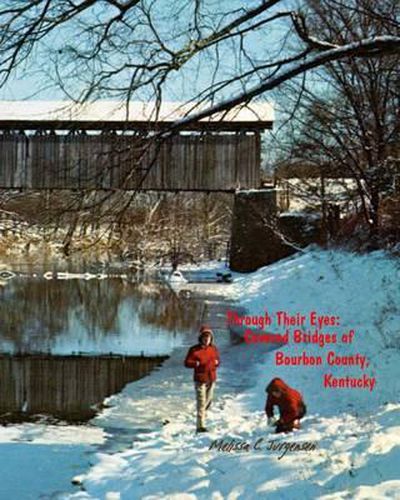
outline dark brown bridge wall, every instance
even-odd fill
[[[177,135],[161,143],[142,139],[136,136],[110,134],[88,135],[48,135],[0,134],[0,188],[13,189],[135,189],[150,165],[154,164],[140,188],[150,190],[233,190],[239,186],[243,188],[258,187],[260,179],[260,132],[251,133],[184,135]]]

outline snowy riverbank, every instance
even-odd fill
[[[46,422],[42,423],[24,423],[0,427],[1,476],[0,491],[0,499],[34,500],[50,498],[58,498],[57,494],[62,495],[72,476],[88,465],[88,456],[106,440],[103,430],[97,427],[66,425],[50,425]],[[70,491],[77,489],[70,483]]]
[[[283,311],[308,315],[311,311],[340,317],[340,333],[353,328],[356,334],[352,343],[339,343],[322,348],[314,344],[296,344],[291,342],[280,350],[286,355],[295,356],[303,353],[325,357],[330,349],[343,357],[359,354],[367,356],[369,364],[363,371],[359,366],[275,366],[275,353],[264,354],[253,364],[235,372],[227,368],[220,376],[219,395],[209,418],[210,432],[206,435],[193,434],[194,403],[189,373],[180,367],[170,380],[168,370],[152,374],[154,390],[145,400],[139,400],[133,387],[141,383],[130,384],[121,396],[112,399],[113,407],[101,416],[105,421],[127,419],[134,411],[143,414],[156,408],[170,423],[145,433],[131,448],[116,453],[98,452],[94,466],[79,478],[84,490],[72,498],[142,499],[250,499],[254,498],[283,499],[396,498],[400,489],[400,402],[400,316],[399,263],[380,253],[360,256],[348,253],[312,251],[238,278],[235,285],[228,289],[231,298],[253,315]],[[266,426],[263,411],[266,383],[274,376],[280,376],[303,393],[309,408],[301,430],[290,436],[276,436]],[[375,389],[323,387],[324,375],[329,372],[334,377],[376,377]],[[220,451],[208,448],[214,440],[229,442],[250,443],[251,451]],[[314,451],[285,451],[288,443],[315,443]],[[223,389],[232,376],[238,385],[245,379],[244,389],[233,395]],[[237,359],[258,347],[242,344],[235,347]],[[261,450],[253,450],[257,441],[262,444]],[[334,327],[325,327],[324,331],[334,331]]]

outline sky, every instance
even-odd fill
[[[82,48],[86,42],[78,38],[79,26],[74,26],[60,29],[44,39],[43,43],[34,51],[27,64],[17,70],[0,90],[0,100],[18,100],[29,99],[52,100],[65,99],[66,95],[59,87],[53,84],[47,76],[55,74],[49,67],[49,60],[62,51],[68,52],[68,48],[73,46]],[[190,99],[210,82],[211,76],[211,67],[209,63],[196,57],[185,65],[184,71],[177,72],[166,83],[163,96],[165,100],[180,101]],[[251,60],[260,59],[279,43],[283,34],[282,25],[278,23],[268,30],[268,40],[265,32],[250,33],[246,38],[246,50]],[[176,30],[189,25],[194,2],[182,2],[190,6],[183,12],[181,19],[165,16],[168,11],[167,5],[171,9],[171,3],[164,0],[158,0],[158,5],[162,14],[157,20],[162,31],[168,36],[169,22]],[[221,46],[219,78],[225,78],[231,74],[237,61],[238,53],[228,42]],[[207,5],[211,8],[220,10],[224,7],[229,11],[245,5],[258,5],[260,2],[246,2],[235,0],[217,2],[209,0]],[[85,71],[78,72],[75,77],[69,67],[65,66],[62,70],[66,69],[65,77],[75,88],[74,96],[78,95],[83,84],[78,81],[85,76]],[[86,21],[92,22],[96,18],[103,23],[107,13],[113,15],[115,11],[112,7],[107,11],[98,7],[86,17]],[[111,67],[128,60],[125,54],[113,53],[107,63]],[[238,82],[230,87],[220,94],[220,98],[225,98],[242,89],[242,82]],[[115,87],[131,76],[126,72],[118,75],[119,80],[115,78],[112,83]],[[113,98],[105,92],[95,97],[104,98]],[[170,39],[168,45],[173,47],[174,40]],[[243,64],[248,68],[250,63],[242,60]],[[141,99],[146,101],[146,96],[142,92]],[[287,2],[279,3],[279,8],[283,7]],[[175,1],[174,6],[181,2]],[[100,1],[96,6],[103,5]],[[184,35],[181,40],[187,40]]]

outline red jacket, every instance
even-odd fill
[[[266,390],[268,395],[265,407],[265,411],[268,417],[273,417],[273,406],[278,406],[280,414],[280,423],[285,424],[290,424],[295,420],[302,417],[305,411],[305,407],[302,396],[299,392],[288,386],[282,379],[276,378],[271,381]],[[279,390],[282,394],[278,399],[271,394],[275,390]]]
[[[209,383],[216,381],[216,370],[220,363],[220,359],[218,349],[212,344],[206,346],[199,344],[190,348],[185,359],[184,365],[188,368],[194,368],[194,379],[196,382]]]

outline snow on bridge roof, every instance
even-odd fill
[[[128,128],[148,126],[150,122],[167,125],[182,119],[189,115],[194,105],[177,102],[163,102],[161,106],[158,119],[154,102],[145,102],[131,101],[128,107],[123,103],[116,101],[97,101],[93,103],[77,104],[70,101],[0,101],[0,128],[13,128],[17,127],[30,128],[39,128],[48,125],[56,128],[73,123],[88,128],[105,128],[118,125]],[[188,127],[192,129],[196,128],[220,130],[237,130],[242,128],[261,129],[271,128],[274,119],[273,106],[269,103],[252,103],[245,106],[238,106],[227,112],[214,115]],[[203,107],[192,111],[197,113]]]

